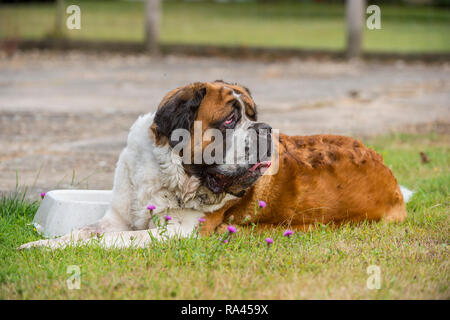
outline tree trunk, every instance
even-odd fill
[[[359,57],[361,53],[362,43],[362,38],[366,4],[366,0],[346,0],[346,9],[347,31],[347,58],[354,58]]]
[[[159,54],[159,29],[161,9],[161,0],[146,0],[145,13],[145,41],[146,49],[152,54]]]

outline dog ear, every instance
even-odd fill
[[[163,144],[168,142],[171,147],[175,146],[179,141],[172,141],[171,136],[174,130],[179,129],[184,129],[190,131],[194,121],[195,121],[199,107],[206,93],[206,87],[198,88],[194,89],[190,87],[181,90],[171,97],[159,108],[155,115],[153,124],[150,128],[155,138],[157,144]]]

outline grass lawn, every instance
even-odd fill
[[[450,163],[449,136],[432,134],[424,135],[401,135],[374,138],[366,143],[380,152],[397,177],[400,183],[417,191],[408,205],[408,219],[400,224],[379,224],[348,225],[336,230],[324,226],[310,233],[296,233],[290,238],[282,237],[282,230],[270,233],[275,243],[269,248],[263,240],[270,234],[251,234],[238,231],[228,244],[221,244],[217,236],[209,238],[174,239],[164,243],[154,243],[147,249],[103,250],[95,246],[51,251],[40,249],[17,251],[16,247],[25,242],[39,238],[30,223],[40,203],[26,201],[19,195],[4,195],[0,201],[0,299],[145,298],[150,299],[285,299],[319,298],[386,299],[415,298],[450,299],[449,244],[449,207]],[[381,271],[381,290],[370,290],[366,288],[367,266],[378,265]],[[79,290],[69,290],[66,284],[68,277],[67,268],[72,265],[79,266],[81,271],[81,286]],[[429,156],[430,163],[422,164],[419,155],[422,150]]]
[[[164,1],[161,31],[161,43],[207,44],[330,49],[335,50],[343,49],[345,44],[345,11],[343,5],[316,4],[309,2],[292,2],[256,3],[251,1],[244,3],[220,3],[196,1],[184,2]],[[450,9],[416,6],[408,7],[381,5],[381,30],[365,30],[364,49],[371,51],[415,52],[450,52],[450,41],[447,34],[450,26]],[[126,1],[73,0],[69,4],[78,4],[81,9],[81,30],[66,30],[67,37],[75,39],[123,41],[142,41],[144,35],[143,3]],[[11,36],[18,36],[28,39],[39,39],[49,34],[53,28],[55,8],[50,4],[31,5],[1,5],[0,10],[0,37]]]

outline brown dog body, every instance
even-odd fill
[[[286,227],[304,231],[312,229],[317,223],[338,225],[345,222],[357,222],[365,220],[380,221],[402,221],[407,216],[405,205],[396,179],[390,170],[384,164],[381,156],[358,141],[348,137],[329,135],[304,136],[306,137],[280,135],[279,151],[280,155],[278,172],[274,175],[264,175],[246,192],[245,196],[229,204],[216,212],[206,215],[206,222],[202,230],[204,234],[208,234],[230,223],[238,225],[248,225],[254,223],[260,228]],[[267,203],[265,208],[254,210],[261,199]]]
[[[164,97],[155,114],[149,113],[137,119],[131,128],[126,148],[122,152],[116,168],[112,202],[104,217],[95,223],[56,239],[38,241],[25,244],[20,248],[28,248],[37,246],[62,247],[74,241],[85,244],[93,233],[103,233],[102,242],[106,247],[145,246],[155,238],[162,237],[153,222],[153,216],[169,215],[174,218],[168,223],[165,237],[186,236],[197,230],[200,217],[205,216],[205,222],[201,224],[201,234],[223,231],[228,224],[245,226],[254,224],[261,229],[284,227],[299,230],[309,230],[320,224],[339,225],[346,222],[375,221],[402,221],[406,216],[405,204],[398,184],[390,169],[385,166],[381,156],[352,138],[332,135],[319,135],[304,137],[291,137],[276,133],[270,125],[257,121],[257,109],[249,90],[242,86],[221,81],[190,84],[171,91]],[[258,201],[265,201],[266,207],[257,210]]]
[[[385,166],[381,156],[358,141],[349,137],[330,135],[298,136],[279,135],[278,170],[274,175],[268,172],[260,177],[239,197],[224,204],[219,210],[205,214],[206,220],[202,227],[203,234],[209,234],[230,223],[237,225],[247,225],[256,223],[259,228],[268,228],[283,226],[301,230],[309,230],[318,223],[339,225],[345,222],[357,222],[365,220],[378,221],[383,219],[387,221],[402,221],[406,216],[405,204],[398,184],[390,169]],[[203,123],[203,130],[209,128],[232,112],[236,96],[239,95],[242,112],[241,120],[256,123],[256,106],[247,87],[220,81],[209,83],[197,83],[176,89],[167,94],[158,108],[161,114],[171,106],[171,100],[182,101],[197,99],[199,104],[192,118]],[[155,120],[152,130],[157,139],[161,136],[168,137],[170,133],[158,134],[158,128],[164,127],[168,121],[159,123]],[[255,210],[260,200],[266,201],[267,206],[259,210]],[[186,165],[188,173],[209,170],[202,167],[197,171]],[[201,148],[206,148],[210,141],[203,141]],[[164,113],[172,118],[174,111]],[[183,110],[176,104],[175,110]],[[202,98],[196,99],[200,91]],[[167,143],[167,139],[160,142]]]
[[[35,241],[22,245],[21,249],[42,246],[61,248],[73,242],[84,244],[90,241],[92,233],[103,233],[101,243],[106,247],[144,247],[161,235],[153,220],[153,216],[171,215],[164,237],[187,236],[197,230],[200,216],[206,218],[200,229],[204,235],[223,231],[228,224],[241,225],[255,225],[261,229],[282,227],[305,231],[321,224],[339,225],[345,222],[374,221],[402,221],[406,216],[405,203],[396,179],[378,154],[352,138],[329,135],[320,135],[305,137],[291,137],[276,133],[268,124],[257,121],[257,109],[249,90],[242,86],[221,81],[190,84],[171,91],[164,97],[155,114],[150,113],[138,118],[131,128],[126,146],[117,162],[111,206],[99,221],[56,239]],[[258,201],[265,201],[266,207],[257,210]]]

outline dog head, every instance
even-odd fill
[[[225,192],[241,197],[245,192],[265,171],[269,167],[272,147],[270,126],[257,120],[256,106],[248,89],[238,84],[232,84],[221,81],[194,83],[171,91],[162,100],[155,115],[151,130],[157,145],[168,145],[183,157],[183,166],[187,174],[197,176],[203,185],[216,194]]]

